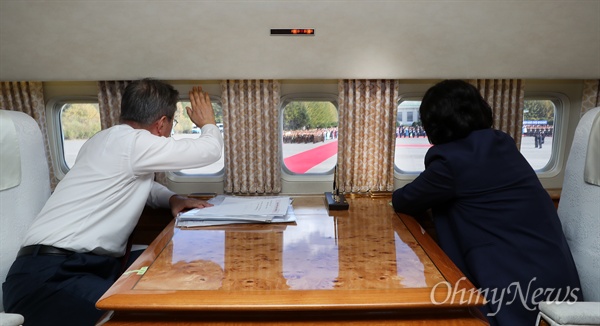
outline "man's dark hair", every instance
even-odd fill
[[[493,123],[493,116],[491,107],[483,98],[475,87],[465,81],[459,80],[445,80],[435,85],[428,90],[424,96],[419,111],[423,127],[431,143],[435,145],[445,143],[467,137],[472,131],[477,130],[491,128]]]
[[[150,79],[135,80],[126,86],[122,99],[120,121],[122,122],[129,121],[136,122],[145,126],[152,124],[163,116],[173,119],[177,106],[179,92],[170,85],[158,80]]]

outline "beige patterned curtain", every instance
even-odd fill
[[[43,87],[41,82],[0,82],[1,93],[0,96],[0,109],[10,110],[23,112],[33,117],[37,122],[40,127],[44,140],[47,161],[49,169],[51,188],[53,191],[59,180],[55,177],[49,147],[49,143],[46,123],[45,104],[43,94]]]
[[[101,122],[101,129],[107,129],[119,123],[121,101],[123,93],[126,87],[131,81],[98,81],[98,91],[99,111]]]
[[[373,191],[392,191],[394,186],[393,181],[393,173],[395,138],[395,126],[399,89],[398,82],[393,80],[340,80],[338,84],[339,100],[339,130],[337,172],[337,182],[339,190],[344,193],[363,193]]]
[[[584,87],[583,91],[582,104],[580,116],[582,116],[588,111],[593,108],[600,106],[600,80],[584,80]]]
[[[524,102],[524,89],[522,80],[518,79],[476,79],[469,82],[479,89],[480,93],[492,108],[494,116],[494,128],[504,131],[514,139],[518,148],[520,148],[522,135],[523,112]]]
[[[268,80],[226,80],[221,83],[222,96],[223,118],[224,125],[227,129],[224,134],[225,150],[225,192],[237,194],[273,194],[281,192],[281,168],[279,140],[279,123],[280,87],[278,81]]]

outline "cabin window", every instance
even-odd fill
[[[407,115],[407,123],[411,124],[412,123],[414,122],[414,112],[408,112],[406,113]]]
[[[324,174],[331,173],[337,162],[338,140],[338,116],[337,107],[334,101],[324,100],[297,99],[284,100],[282,114],[283,123],[282,138],[283,167],[286,172],[293,174]]]
[[[56,127],[51,127],[52,130],[56,128],[59,139],[52,148],[57,148],[58,158],[57,162],[64,176],[73,165],[81,147],[87,140],[101,129],[98,100],[85,100],[67,100],[55,101],[51,106],[53,111],[58,113]],[[185,107],[190,105],[189,101],[180,101],[177,105],[177,110],[174,118],[178,121],[172,132],[172,137],[176,139],[189,138],[196,138],[200,136],[200,129],[192,123],[187,114]],[[196,169],[183,170],[177,173],[183,175],[213,175],[219,173],[223,170],[224,164],[223,157],[221,160],[208,166]],[[213,100],[212,102],[216,117],[217,125],[223,134],[222,112],[219,100]]]
[[[424,170],[424,158],[427,151],[432,145],[429,142],[422,127],[419,115],[419,108],[422,101],[415,99],[401,100],[397,108],[395,154],[395,168],[405,173],[412,173],[419,172]],[[406,119],[401,118],[406,117]]]
[[[187,114],[186,107],[191,107],[189,100],[188,100],[178,102],[177,106],[177,110],[175,114],[175,118],[178,122],[172,131],[172,136],[174,139],[197,138],[201,135],[201,129],[193,123]],[[224,168],[224,155],[221,155],[221,159],[213,164],[199,168],[182,170],[178,172],[178,174],[185,175],[213,175],[221,173]],[[216,124],[221,131],[222,136],[224,131],[222,108],[219,100],[211,98],[214,113],[215,113]]]
[[[520,150],[522,154],[530,164],[535,171],[545,171],[551,161],[554,146],[553,143],[555,133],[554,126],[556,125],[557,107],[561,105],[559,99],[545,98],[526,98],[524,102],[522,136]]]
[[[59,120],[62,144],[62,162],[67,167],[67,171],[72,167],[79,152],[84,143],[101,129],[101,127],[98,103],[85,101],[81,102],[73,101],[75,102],[64,102],[59,105]]]
[[[524,110],[522,136],[520,151],[535,171],[540,172],[547,171],[553,158],[554,147],[553,143],[555,132],[554,127],[557,122],[557,110],[561,105],[559,98],[537,97],[535,98],[526,98],[524,102]],[[422,127],[420,119],[413,121],[408,118],[404,122],[402,117],[418,116],[419,107],[421,102],[417,100],[404,100],[398,105],[396,135],[395,168],[404,173],[417,173],[424,170],[424,158],[427,151],[431,146]]]

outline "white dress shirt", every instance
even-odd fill
[[[135,129],[128,125],[121,124],[99,132],[87,141],[82,147],[72,168],[58,185],[29,230],[22,246],[38,244],[48,245],[78,252],[91,252],[96,254],[119,257],[125,253],[127,241],[137,223],[145,204],[155,207],[169,207],[169,198],[175,193],[154,181],[154,172],[174,171],[205,166],[214,163],[221,157],[223,142],[220,131],[216,125],[204,125],[200,138],[178,140],[153,135],[147,130]]]

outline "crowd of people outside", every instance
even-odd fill
[[[284,131],[283,136],[283,143],[315,143],[322,142],[333,139],[337,139],[338,135],[338,127],[333,127],[331,128],[322,128]],[[545,138],[553,136],[553,125],[523,125],[523,137],[535,137],[535,148],[542,148]],[[424,129],[420,126],[397,126],[395,134],[397,138],[423,138],[427,137]]]
[[[546,137],[553,137],[553,125],[523,125],[523,137],[534,137],[535,148],[541,149]]]
[[[412,126],[400,126],[396,128],[396,138],[422,138],[426,137],[426,134],[423,128],[419,126],[416,127]]]
[[[312,143],[323,142],[327,140],[337,139],[338,135],[338,130],[336,126],[331,128],[322,128],[303,130],[296,130],[284,131],[283,136],[283,143]]]
[[[553,133],[553,126],[551,125],[523,125],[523,136],[535,136],[535,134],[540,133],[544,135],[546,137],[552,137]]]

